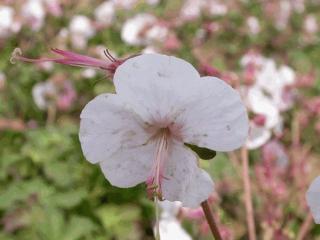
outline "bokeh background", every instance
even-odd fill
[[[10,61],[11,54],[18,46],[27,57],[52,56],[50,48],[66,49],[104,59],[103,50],[108,48],[115,58],[124,58],[134,54],[158,52],[181,57],[192,63],[202,74],[220,77],[240,91],[249,110],[251,122],[251,132],[246,146],[249,152],[250,173],[256,226],[258,239],[320,239],[320,227],[314,224],[305,201],[305,193],[311,181],[320,174],[320,10],[320,0],[268,0],[264,1],[236,0],[223,1],[215,0],[112,0],[106,1],[90,0],[0,0],[0,240],[67,240],[88,239],[119,240],[153,239],[153,229],[155,218],[153,202],[147,199],[144,184],[130,189],[121,189],[113,187],[106,181],[98,166],[89,164],[83,157],[78,139],[79,115],[85,104],[100,93],[115,91],[111,79],[104,71],[45,63],[33,64],[18,62],[14,65]],[[211,161],[201,161],[201,165],[210,173],[216,184],[216,190],[210,199],[224,239],[248,239],[244,204],[240,153],[236,152],[228,154],[219,154]],[[201,209],[193,210],[177,207],[174,217],[190,237],[185,239],[212,239]]]

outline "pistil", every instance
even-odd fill
[[[150,175],[146,181],[147,187],[148,196],[151,198],[156,197],[161,200],[162,200],[162,193],[161,184],[164,177],[163,172],[165,163],[168,157],[170,134],[168,129],[161,129],[157,136],[156,135],[157,146],[155,154],[155,157],[152,169]]]

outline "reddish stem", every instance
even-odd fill
[[[210,228],[213,235],[216,240],[222,240],[222,238],[217,226],[216,222],[215,221],[209,205],[208,200],[207,200],[203,202],[202,201],[201,205],[206,217],[208,223]]]
[[[249,168],[248,155],[248,151],[246,147],[241,148],[242,167],[242,171],[244,188],[245,195],[244,196],[246,212],[247,225],[248,225],[249,240],[256,240],[255,224],[254,219],[254,215],[252,203],[251,184],[250,185]]]
[[[299,231],[297,238],[297,240],[300,240],[307,239],[305,238],[308,233],[313,222],[313,219],[311,213],[309,212],[302,225]]]

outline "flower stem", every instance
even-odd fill
[[[216,240],[222,240],[222,238],[217,226],[216,222],[215,221],[209,205],[208,200],[207,200],[203,202],[202,201],[201,205],[206,217],[208,223],[210,228],[213,235]]]
[[[302,225],[302,226],[299,231],[297,236],[297,240],[301,240],[305,239],[305,238],[308,233],[308,231],[309,231],[312,224],[313,220],[311,213],[309,212]]]
[[[155,240],[160,240],[160,230],[159,209],[158,197],[156,195],[154,198],[156,213],[156,227],[155,232],[156,230],[155,236]]]
[[[255,224],[254,219],[254,214],[253,210],[252,201],[251,187],[249,173],[248,152],[247,148],[243,147],[241,150],[242,166],[242,171],[244,188],[245,196],[244,196],[246,212],[247,225],[248,225],[249,240],[256,240]]]

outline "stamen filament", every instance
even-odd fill
[[[163,174],[163,169],[168,155],[169,139],[169,134],[167,129],[163,130],[162,129],[159,136],[158,134],[157,147],[157,148],[153,165],[150,176],[149,177],[146,182],[148,186],[147,190],[148,190],[149,197],[156,197],[161,200],[162,198],[162,193],[161,184],[164,177]]]

